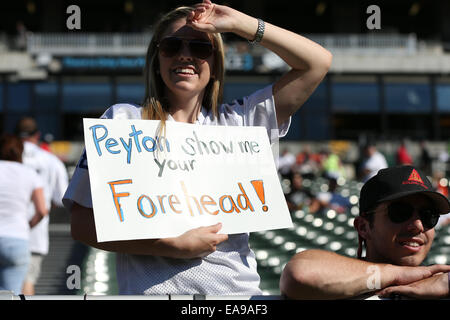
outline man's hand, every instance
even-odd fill
[[[392,282],[388,283],[387,286],[398,286],[409,285],[413,283],[417,282],[421,280],[427,279],[438,273],[446,273],[450,271],[450,265],[445,265],[435,264],[437,265],[411,267],[409,266],[392,266],[394,278]]]
[[[395,294],[403,295],[409,297],[419,299],[437,299],[449,297],[449,281],[447,273],[440,273],[432,276],[428,278],[406,285],[394,286],[388,287],[376,293],[380,296],[384,298],[388,298]]]

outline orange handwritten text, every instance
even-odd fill
[[[242,182],[237,182],[237,187],[232,188],[225,194],[221,194],[214,196],[210,194],[203,194],[197,195],[191,192],[184,181],[180,181],[180,192],[173,194],[166,194],[152,195],[140,194],[134,201],[130,192],[117,192],[116,188],[120,185],[128,184],[132,184],[132,179],[125,179],[116,181],[108,182],[112,195],[116,212],[119,218],[120,222],[124,221],[125,212],[132,212],[130,204],[134,203],[139,215],[147,219],[153,218],[158,215],[167,215],[174,214],[179,215],[185,213],[192,217],[200,216],[205,214],[216,216],[221,213],[229,215],[234,213],[238,214],[258,212],[267,212],[269,208],[266,201],[263,180],[251,180],[246,190]],[[255,210],[254,201],[258,202],[258,199],[261,205],[260,210]],[[128,201],[118,202],[121,197],[130,197]]]
[[[121,193],[116,193],[115,186],[116,185],[127,184],[131,184],[132,180],[130,179],[126,179],[128,180],[122,180],[110,182],[108,182],[109,185],[112,193],[115,207],[120,221],[123,222],[124,218],[124,216],[119,200],[120,197],[127,197],[131,194],[127,192]]]

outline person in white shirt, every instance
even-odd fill
[[[43,182],[44,192],[47,208],[51,208],[52,204],[56,206],[63,206],[62,201],[63,196],[68,184],[68,178],[67,171],[61,160],[51,153],[39,147],[40,136],[40,132],[36,122],[32,117],[24,117],[17,122],[16,127],[16,133],[22,140],[24,144],[23,160],[23,164],[33,169],[41,178]],[[35,295],[35,285],[40,275],[42,262],[49,250],[49,214],[31,230],[30,241],[31,261],[24,284],[23,291],[25,295]],[[34,207],[29,205],[29,216],[34,215]]]
[[[278,170],[282,177],[287,178],[291,174],[293,165],[295,164],[296,160],[296,159],[295,155],[291,153],[289,149],[285,148],[282,152],[278,160]]]
[[[35,172],[21,163],[22,159],[23,145],[21,140],[16,136],[4,134],[0,138],[0,290],[8,290],[20,295],[22,291],[22,286],[28,268],[30,256],[29,245],[30,228],[35,227],[48,212],[45,203],[44,194],[41,180]],[[34,215],[29,219],[27,207],[31,202],[35,208]]]
[[[450,213],[448,213],[446,214],[441,216],[436,227],[438,228],[436,229],[450,225]]]
[[[160,120],[163,128],[166,121],[176,121],[204,125],[265,126],[272,142],[287,133],[291,116],[307,99],[326,75],[331,63],[331,54],[319,45],[294,33],[252,17],[226,6],[218,5],[207,0],[192,7],[180,7],[168,13],[155,25],[154,34],[148,48],[145,71],[146,93],[143,107],[120,103],[111,107],[101,117],[116,119],[143,119]],[[248,243],[248,234],[225,235],[219,233],[220,224],[192,229],[179,237],[131,241],[97,242],[89,185],[88,164],[84,153],[78,164],[63,200],[72,215],[72,234],[74,238],[91,246],[105,250],[117,252],[117,276],[120,294],[142,294],[155,295],[174,294],[241,295],[261,295],[255,257]],[[224,47],[219,33],[232,32],[242,37],[256,42],[278,54],[292,69],[273,84],[231,104],[220,104],[222,96],[224,75]]]
[[[361,169],[362,173],[362,181],[365,182],[377,174],[379,170],[383,169],[388,167],[388,165],[384,155],[379,152],[374,144],[368,144],[365,148],[365,155],[366,159],[363,161]]]

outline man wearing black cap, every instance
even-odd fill
[[[367,181],[361,190],[360,199],[360,216],[355,218],[354,227],[358,231],[359,239],[358,259],[342,256],[335,253],[321,250],[306,250],[295,255],[286,266],[280,280],[281,292],[291,299],[332,299],[353,298],[376,294],[383,297],[389,297],[396,294],[417,298],[442,298],[449,297],[449,277],[450,265],[420,266],[428,254],[434,238],[435,232],[434,228],[440,215],[450,212],[450,203],[446,197],[434,191],[430,182],[421,171],[411,166],[401,166],[380,170],[376,175]],[[364,245],[367,256],[361,258]]]

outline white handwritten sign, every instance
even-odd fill
[[[167,121],[165,134],[158,134],[159,121],[137,120],[84,119],[84,131],[96,228],[98,241],[162,238],[176,236],[196,227],[222,223],[221,233],[231,234],[292,227],[292,222],[278,178],[266,130],[262,127],[203,126]]]

